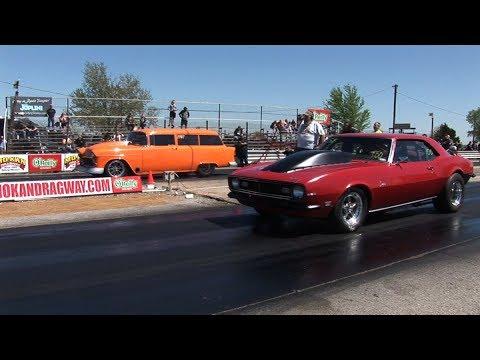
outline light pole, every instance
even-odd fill
[[[429,115],[431,118],[431,136],[433,139],[433,135],[434,121],[434,115],[433,113],[429,113]]]

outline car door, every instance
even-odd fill
[[[198,135],[194,134],[178,134],[177,137],[178,152],[178,156],[181,157],[181,163],[178,165],[181,165],[182,169],[188,171],[193,171],[197,169],[192,166],[193,160],[193,150],[199,143]]]
[[[411,140],[397,140],[394,154],[393,163],[397,168],[396,175],[399,179],[399,189],[402,195],[403,199],[402,203],[414,201],[436,196],[436,184],[438,179],[431,161],[427,156],[427,149],[426,145],[423,141]]]
[[[151,170],[152,172],[175,171],[177,170],[177,146],[175,143],[175,138],[173,134],[154,134],[150,136],[150,146],[144,151],[143,162],[143,169],[146,173]]]

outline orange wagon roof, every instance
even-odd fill
[[[218,132],[213,130],[199,129],[189,128],[191,129],[179,129],[173,128],[175,129],[167,128],[156,128],[152,129],[143,129],[135,130],[139,132],[143,132],[147,135],[160,134],[164,134],[187,135],[214,135],[218,136]]]

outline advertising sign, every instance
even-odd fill
[[[140,176],[125,176],[127,177],[112,178],[112,183],[113,193],[119,193],[138,192],[142,192],[142,182]]]
[[[29,171],[30,173],[43,172],[58,172],[62,170],[62,158],[61,154],[29,154],[28,157]]]
[[[87,178],[83,179],[54,180],[34,181],[10,182],[0,182],[0,201],[25,200],[31,200],[43,198],[63,197],[108,194],[112,194],[112,185],[111,178],[98,178],[94,179]]]
[[[28,173],[29,169],[28,162],[28,155],[22,155],[12,154],[10,155],[0,155],[0,174],[7,173]]]
[[[76,153],[65,153],[67,154],[62,154],[62,161],[61,159],[62,165],[62,171],[73,171],[79,164],[80,158],[79,160],[79,155]]]
[[[331,122],[331,111],[327,109],[311,108],[307,109],[313,113],[313,121],[317,121],[323,125],[328,126],[330,126]]]
[[[46,116],[46,112],[52,103],[52,97],[17,97],[16,103],[13,96],[9,99],[11,103],[14,108],[14,114],[24,116],[41,117]]]

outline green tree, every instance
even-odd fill
[[[362,131],[369,127],[371,114],[369,109],[364,108],[365,102],[363,98],[358,93],[356,86],[346,85],[342,88],[338,87],[333,88],[330,92],[330,98],[323,105],[332,112],[332,120],[343,122],[342,131],[350,131],[354,129],[358,131]]]
[[[117,124],[122,124],[125,117],[131,112],[134,117],[139,117],[142,112],[147,116],[157,116],[158,112],[155,108],[147,106],[149,100],[153,100],[148,90],[143,88],[140,80],[137,76],[127,73],[114,78],[109,75],[107,71],[107,66],[103,63],[87,62],[83,71],[83,77],[82,87],[75,89],[72,93],[72,113],[77,116],[118,116],[118,118],[76,118],[75,121],[87,127],[97,126],[108,127],[113,127]],[[91,98],[139,99],[147,101],[119,100],[95,100]]]
[[[472,130],[468,131],[468,135],[474,137],[474,140],[479,138],[480,136],[480,108],[479,108],[472,110],[467,114],[466,121],[471,125],[472,129]]]
[[[440,142],[447,134],[451,136],[450,137],[455,144],[461,144],[461,142],[454,129],[449,127],[446,123],[444,123],[434,129],[433,137],[436,141]]]

